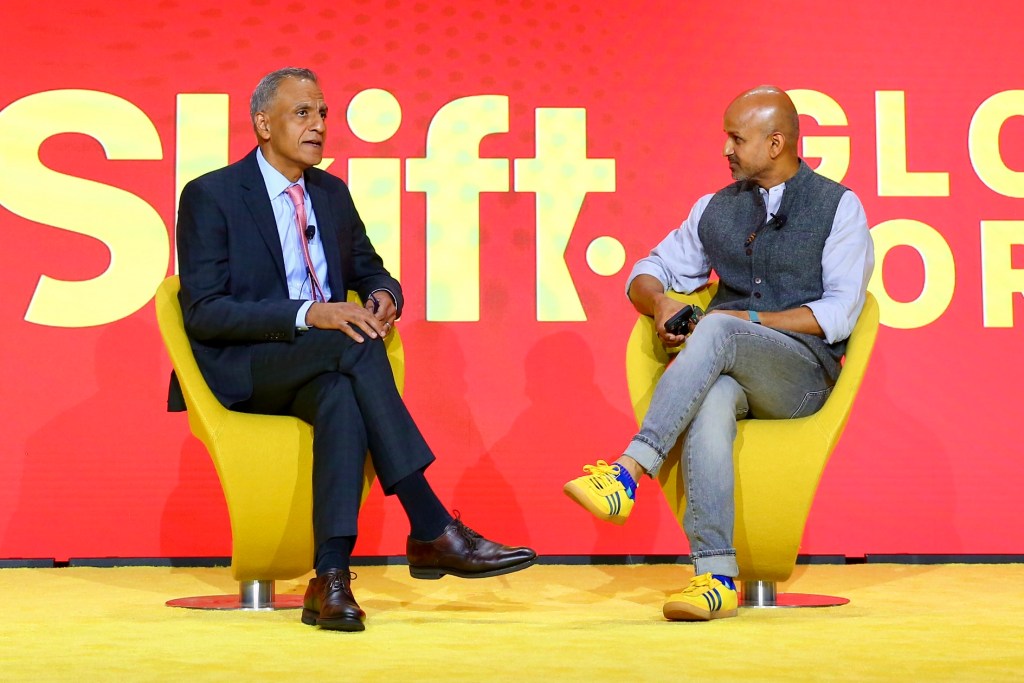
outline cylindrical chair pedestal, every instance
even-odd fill
[[[739,586],[739,607],[765,608],[784,607],[827,607],[843,605],[849,602],[848,598],[820,595],[796,593],[778,593],[776,581],[740,581]]]
[[[303,597],[299,595],[276,596],[274,580],[254,580],[239,582],[239,595],[221,595],[201,596],[177,599],[168,601],[166,606],[192,609],[215,610],[266,610],[296,609],[302,607]]]

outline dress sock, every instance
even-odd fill
[[[618,465],[618,471],[616,478],[619,482],[623,484],[626,494],[630,499],[635,500],[636,498],[636,491],[638,487],[638,483],[633,478],[626,468]]]
[[[734,578],[725,575],[713,574],[712,577],[718,580],[732,590],[736,590]]]
[[[393,490],[405,511],[410,523],[410,536],[419,541],[432,541],[440,536],[453,519],[426,480],[422,469],[403,478],[394,485]]]
[[[315,571],[318,576],[332,569],[338,569],[347,574],[349,570],[351,554],[356,540],[356,536],[330,537],[318,547],[316,552]]]

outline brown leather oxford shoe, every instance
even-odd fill
[[[514,572],[531,566],[536,560],[536,554],[532,549],[524,547],[510,547],[488,540],[462,523],[458,516],[446,528],[443,534],[433,541],[425,542],[408,537],[407,554],[411,576],[420,579],[439,579],[446,574],[467,578],[480,578],[497,576]]]
[[[301,622],[308,625],[317,625],[324,629],[346,631],[364,631],[365,612],[357,604],[351,591],[351,577],[347,570],[332,569],[310,580],[304,598]]]

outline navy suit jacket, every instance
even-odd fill
[[[293,341],[296,335],[295,317],[303,301],[289,298],[281,244],[271,205],[254,150],[241,160],[187,183],[180,198],[176,236],[181,284],[179,297],[185,325],[199,368],[214,394],[227,408],[250,397],[252,392],[251,359],[254,344]],[[395,294],[399,314],[404,303],[399,283],[391,277],[373,248],[344,181],[313,167],[304,172],[306,188],[313,206],[327,262],[328,280],[334,301],[344,301],[348,290],[355,290],[364,300],[372,292],[384,288]],[[172,378],[168,407],[176,411],[184,408],[178,383]]]

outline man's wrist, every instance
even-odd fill
[[[309,329],[309,325],[307,319],[308,313],[314,302],[310,300],[303,303],[296,313],[295,324],[296,329],[300,331],[305,331]]]
[[[393,304],[397,309],[398,303],[397,296],[389,290],[385,288],[380,288],[370,293],[369,298],[376,301],[381,294],[387,294],[391,299]],[[379,303],[375,305],[374,313],[379,306]]]

